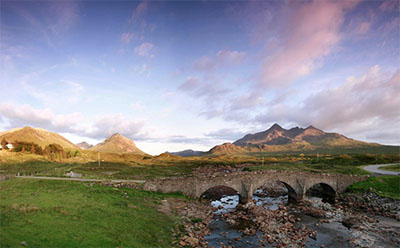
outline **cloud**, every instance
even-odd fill
[[[204,80],[200,80],[199,78],[189,76],[179,87],[178,89],[187,93],[197,98],[204,98],[208,101],[214,101],[219,99],[225,95],[231,91],[226,88],[220,83],[218,79],[210,77],[208,81]]]
[[[229,140],[234,141],[242,137],[247,133],[245,132],[239,131],[235,129],[231,128],[224,128],[212,132],[206,133],[205,136],[208,137],[215,139],[222,140]]]
[[[274,52],[264,59],[260,69],[260,80],[262,85],[266,86],[281,87],[286,86],[298,78],[309,74],[322,63],[324,57],[330,54],[341,39],[342,35],[340,29],[344,21],[344,16],[345,12],[354,6],[357,2],[341,1],[313,1],[311,2],[292,2],[287,6],[291,9],[287,11],[288,22],[279,33],[279,40],[281,45]]]
[[[246,55],[246,53],[244,52],[228,50],[221,50],[217,52],[215,56],[204,56],[194,62],[194,68],[200,71],[210,71],[218,68],[222,66],[233,65],[240,64],[238,63],[242,62]]]
[[[236,51],[224,50],[220,50],[216,55],[218,59],[221,63],[236,64],[242,61],[246,55],[246,53],[244,52]]]
[[[40,127],[50,129],[59,132],[76,132],[78,128],[77,127],[83,118],[82,114],[77,112],[69,114],[63,115],[55,115],[50,108],[46,108],[40,109],[34,108],[28,104],[20,105],[13,104],[9,103],[0,103],[0,116],[3,121],[7,121],[6,127],[11,128],[22,127],[27,125],[31,125],[35,127]]]
[[[397,0],[387,0],[383,2],[382,3],[379,7],[379,11],[380,10],[383,12],[392,12],[397,11],[398,13],[399,7],[399,1]]]
[[[230,106],[230,110],[238,110],[254,108],[254,107],[262,105],[264,101],[264,99],[260,94],[260,92],[257,92],[253,91],[253,92],[236,97],[231,100]]]
[[[376,65],[368,70],[365,74],[357,78],[353,77],[348,78],[346,82],[338,87],[325,89],[309,96],[302,102],[296,106],[291,106],[284,103],[280,103],[270,106],[264,114],[259,115],[254,119],[260,123],[271,122],[289,122],[293,121],[303,126],[311,124],[326,130],[340,130],[349,134],[360,135],[357,137],[379,137],[381,133],[400,133],[400,96],[400,69],[391,74],[383,72],[380,67]],[[397,144],[400,144],[400,140],[397,140]]]
[[[56,41],[55,43],[56,38],[64,38],[63,36],[73,27],[78,23],[80,17],[79,14],[80,6],[79,2],[75,1],[55,1],[51,2],[42,3],[43,15],[41,16],[35,16],[31,10],[27,6],[21,5],[20,6],[16,5],[14,9],[18,15],[22,17],[26,21],[28,25],[40,34],[49,47],[55,48]]]
[[[151,43],[145,42],[138,46],[134,49],[135,54],[137,54],[139,56],[147,57],[152,58],[155,56],[151,53],[154,48],[154,45]]]
[[[50,106],[55,104],[68,103],[76,103],[80,102],[83,98],[83,94],[85,90],[84,86],[80,83],[75,81],[69,80],[60,80],[56,82],[47,83],[39,84],[33,83],[38,77],[42,72],[38,72],[31,75],[26,75],[21,79],[21,83],[23,91],[29,95]]]
[[[134,138],[140,132],[144,125],[145,121],[144,119],[136,120],[131,120],[127,119],[124,115],[120,114],[112,114],[103,116],[98,119],[94,123],[90,129],[85,131],[85,136],[92,138],[98,138],[98,139],[107,137],[112,135],[116,133],[119,133],[130,138]]]
[[[62,35],[75,25],[79,20],[79,3],[76,1],[58,1],[50,3],[50,12],[52,16],[51,21],[52,19],[52,23],[50,26],[51,32],[58,35]]]
[[[143,127],[145,122],[143,119],[132,120],[128,119],[122,114],[114,114],[101,116],[91,125],[84,125],[84,115],[78,112],[66,114],[54,114],[50,108],[35,108],[27,104],[21,105],[10,103],[0,103],[0,119],[3,125],[6,129],[21,127],[29,125],[30,126],[44,128],[56,132],[70,133],[90,138],[101,139],[108,137],[115,133],[119,133],[125,136],[132,138],[139,134]]]
[[[126,43],[124,44],[129,44],[133,39],[134,37],[135,39],[135,34],[130,32],[126,32],[122,34],[120,38],[121,42]]]
[[[148,1],[141,1],[136,7],[132,15],[132,19],[135,20],[136,20],[143,16],[148,10],[149,6]]]

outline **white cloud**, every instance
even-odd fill
[[[138,46],[134,49],[135,54],[138,54],[136,55],[146,57],[153,58],[154,56],[154,54],[152,54],[152,50],[154,49],[154,45],[151,43],[145,42]]]
[[[363,75],[359,77],[351,77],[343,84],[337,87],[325,89],[309,96],[302,102],[296,106],[292,106],[281,102],[274,105],[269,106],[266,112],[256,117],[256,119],[259,123],[274,122],[289,122],[293,121],[303,126],[311,124],[325,130],[334,130],[343,132],[364,139],[375,137],[384,137],[383,133],[393,133],[392,140],[395,135],[400,133],[400,69],[391,74],[383,72],[379,66],[375,66]],[[397,144],[400,144],[400,137],[397,136]]]
[[[102,138],[110,136],[115,133],[119,133],[130,138],[134,138],[141,130],[144,126],[145,120],[141,119],[137,120],[133,120],[127,119],[124,115],[120,114],[112,114],[108,115],[102,116],[96,120],[89,130],[85,130],[85,136],[93,138]]]
[[[80,123],[83,119],[83,115],[77,112],[69,114],[63,115],[57,114],[59,115],[54,114],[50,108],[41,108],[43,109],[34,108],[27,104],[22,105],[18,105],[10,103],[0,103],[0,115],[2,120],[7,122],[7,128],[12,128],[21,127],[29,125],[36,127],[40,127],[50,129],[59,132],[76,132]]]
[[[246,54],[245,52],[230,50],[220,50],[214,55],[216,56],[204,56],[197,60],[194,64],[194,68],[201,71],[205,71],[208,72],[218,68],[222,66],[226,66],[230,65],[230,66],[239,64],[245,58]]]
[[[127,118],[121,114],[114,114],[101,116],[91,125],[85,125],[83,114],[78,112],[66,114],[54,114],[50,108],[35,108],[27,104],[21,105],[10,103],[0,103],[0,119],[5,128],[14,128],[26,126],[41,127],[56,132],[72,133],[73,134],[96,139],[103,139],[115,133],[120,133],[130,138],[133,138],[140,133],[146,120],[140,119],[132,120]]]

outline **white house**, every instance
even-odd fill
[[[8,144],[6,145],[8,149],[12,149],[13,147],[13,145],[12,144]]]
[[[0,150],[2,150],[2,145],[0,143]]]

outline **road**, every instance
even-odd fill
[[[380,164],[378,165],[370,165],[363,167],[363,169],[375,174],[386,175],[400,175],[400,172],[390,171],[382,170],[378,168],[391,165],[395,165],[393,164]]]
[[[52,177],[34,176],[15,176],[18,178],[40,179],[50,180],[54,180],[73,181],[92,182],[103,182],[103,181],[119,183],[122,182],[128,182],[139,183],[145,183],[145,180],[118,180],[100,179],[95,179],[77,178],[72,178],[56,177]]]

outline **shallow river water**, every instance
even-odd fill
[[[212,233],[204,238],[208,242],[209,246],[218,247],[222,244],[240,248],[241,247],[274,247],[269,244],[263,246],[259,241],[263,235],[259,232],[254,235],[242,236],[241,230],[245,228],[239,224],[240,225],[232,226],[220,218],[220,215],[228,211],[235,211],[239,198],[237,194],[232,196],[226,196],[218,200],[211,202],[212,206],[217,207],[221,206],[215,213],[214,220],[209,226]],[[305,225],[309,229],[317,231],[316,240],[309,238],[306,247],[336,247],[344,248],[349,247],[348,241],[349,237],[349,230],[339,222],[325,223],[316,226],[318,219],[298,212],[289,212],[302,220],[296,223],[299,227]],[[277,209],[279,205],[285,205],[288,199],[287,195],[275,198],[255,196],[253,198],[260,207],[262,205],[266,208],[273,210]]]

